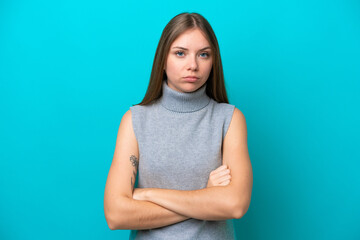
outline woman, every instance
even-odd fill
[[[110,229],[132,229],[130,239],[235,239],[234,231],[231,219],[240,218],[246,213],[250,203],[252,187],[252,170],[247,147],[247,133],[244,115],[235,106],[228,103],[225,87],[219,48],[215,34],[206,19],[197,13],[183,13],[174,17],[164,29],[157,48],[147,92],[141,103],[131,107],[124,115],[120,123],[113,161],[109,173],[105,189],[104,206],[105,216]],[[133,188],[138,173],[138,188]]]

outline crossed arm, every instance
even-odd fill
[[[134,195],[134,199],[139,200],[152,202],[172,211],[191,218],[206,220],[222,220],[236,218],[240,218],[243,213],[238,199],[230,193],[232,189],[228,186],[216,186],[218,187],[206,188],[198,190],[187,191],[167,189],[151,188],[139,189],[135,189]]]
[[[128,147],[133,150],[137,147],[133,141],[127,141],[133,132],[128,130],[131,123],[131,115],[130,110],[125,114],[120,125],[116,148],[112,165],[109,174],[105,190],[105,199],[104,204],[105,216],[110,229],[150,229],[165,226],[192,218],[207,220],[220,220],[236,218],[241,218],[246,212],[250,204],[252,185],[252,170],[247,147],[247,138],[245,118],[241,112],[235,108],[234,114],[227,133],[223,143],[223,164],[227,165],[232,173],[231,178],[231,182],[225,186],[215,186],[197,190],[190,191],[186,191],[167,189],[149,188],[141,189],[137,188],[133,190],[133,185],[135,181],[137,166],[132,165],[132,171],[133,175],[125,174],[131,171],[123,172],[121,179],[114,180],[120,175],[115,171],[120,171],[119,169],[129,168],[129,164],[124,161],[114,161],[118,159],[126,158],[126,153],[122,148]],[[123,178],[130,179],[131,176],[131,185],[125,184]],[[113,189],[126,189],[121,192],[117,192]]]

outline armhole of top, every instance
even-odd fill
[[[139,109],[138,109],[137,105],[136,105],[129,108],[131,112],[132,124],[133,131],[137,142],[138,148],[139,157],[138,155],[139,163],[139,165],[137,173],[135,179],[134,188],[137,188],[139,183],[140,168],[141,162],[140,146],[139,145],[138,133],[139,125],[138,127],[139,122],[138,117],[138,113]]]
[[[229,103],[228,108],[225,109],[225,119],[223,131],[223,140],[222,138],[223,142],[227,133],[233,116],[235,108],[235,105],[230,105]]]
[[[132,124],[133,131],[136,139],[137,141],[137,143],[139,143],[138,134],[137,117],[137,111],[136,106],[133,106],[129,108],[131,112]]]

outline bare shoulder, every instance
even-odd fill
[[[245,121],[245,117],[243,113],[237,108],[236,107],[234,108],[233,119],[241,121]]]
[[[230,130],[231,128],[241,130],[241,129],[243,130],[245,129],[246,131],[246,121],[245,116],[239,109],[235,107],[233,114],[232,119],[230,123]]]
[[[121,120],[121,124],[123,124],[127,126],[127,127],[132,126],[132,114],[130,109],[126,111],[123,116]]]
[[[124,113],[124,114],[121,120],[121,122],[119,128],[118,137],[121,133],[121,135],[125,135],[126,138],[130,138],[129,137],[133,140],[136,140],[135,135],[133,130],[132,117],[132,113],[130,109]]]
[[[244,115],[239,109],[235,107],[232,118],[230,123],[229,128],[224,140],[224,143],[229,142],[241,144],[240,143],[241,140],[242,144],[246,143],[247,135],[247,131],[246,120]]]

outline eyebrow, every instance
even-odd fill
[[[188,49],[183,47],[177,46],[173,47],[174,48],[178,48],[184,50],[188,50]],[[199,50],[200,51],[204,51],[202,50],[210,49],[211,50],[210,46],[208,46],[206,47]]]

